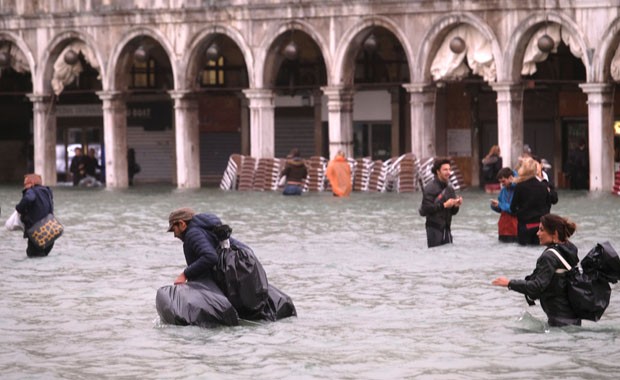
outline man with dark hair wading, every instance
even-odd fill
[[[434,179],[424,187],[422,203],[419,211],[421,216],[426,217],[426,228],[428,248],[450,243],[452,243],[451,224],[452,215],[457,214],[463,200],[461,196],[457,197],[453,188],[449,183],[450,169],[450,160],[446,158],[435,158],[432,168]]]

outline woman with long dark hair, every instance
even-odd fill
[[[574,234],[576,227],[575,222],[554,214],[548,214],[541,217],[537,235],[541,245],[547,246],[538,259],[534,271],[522,280],[510,280],[505,277],[499,277],[492,281],[493,285],[506,287],[511,290],[524,294],[529,304],[533,305],[535,300],[539,300],[542,308],[548,318],[549,326],[581,325],[581,320],[576,316],[569,303],[567,288],[566,267],[558,256],[559,255],[574,268],[579,262],[577,247],[568,238]]]

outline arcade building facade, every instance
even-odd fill
[[[620,8],[616,1],[466,1],[387,0],[383,1],[171,0],[102,0],[40,1],[0,0],[0,149],[5,152],[0,168],[0,183],[19,182],[27,171],[39,172],[50,187],[69,180],[68,166],[77,146],[95,150],[103,165],[102,178],[110,189],[128,187],[127,150],[133,147],[142,169],[135,182],[168,182],[185,189],[218,183],[231,153],[239,153],[260,158],[284,157],[293,146],[300,149],[302,156],[333,157],[340,149],[348,156],[386,160],[412,151],[417,157],[450,156],[457,162],[468,186],[480,184],[481,160],[493,144],[500,147],[504,165],[514,167],[525,146],[551,163],[550,178],[559,188],[570,186],[564,173],[568,154],[583,139],[589,150],[589,190],[611,191],[618,158],[620,100],[614,96],[620,80]]]

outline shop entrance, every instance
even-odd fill
[[[103,166],[104,160],[102,157],[103,149],[103,134],[102,127],[86,126],[73,126],[71,127],[58,128],[58,132],[56,148],[56,165],[59,182],[67,182],[71,180],[70,165],[72,160],[75,155],[75,148],[79,147],[83,148],[83,152],[86,156],[91,148],[95,150],[95,156],[102,167],[101,171],[97,171],[99,181],[105,180],[105,174]]]

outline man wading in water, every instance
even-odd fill
[[[432,169],[435,178],[428,184],[424,187],[422,204],[419,210],[420,215],[426,217],[426,227],[428,248],[445,244],[452,243],[452,237],[450,228],[452,216],[458,213],[463,200],[461,196],[457,197],[454,190],[449,182],[450,170],[450,160],[446,158],[435,158]]]

